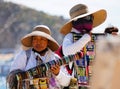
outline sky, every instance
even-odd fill
[[[70,18],[69,14],[69,10],[75,5],[81,3],[86,4],[90,10],[93,9],[93,10],[96,9],[105,9],[107,12],[107,17],[105,22],[97,27],[93,29],[93,32],[104,32],[104,29],[110,25],[116,26],[119,30],[120,28],[120,9],[119,11],[120,7],[119,0],[5,0],[3,1],[8,1],[19,4],[23,5],[28,7],[39,11],[43,11],[49,14],[53,15],[62,16],[68,19]]]

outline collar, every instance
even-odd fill
[[[36,51],[33,47],[32,51],[40,55],[44,53],[45,53],[45,55],[48,50],[48,48],[44,49],[45,50],[38,52],[40,51]]]
[[[80,33],[79,31],[78,31],[74,28],[72,28],[71,32]]]

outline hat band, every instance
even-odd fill
[[[71,19],[72,19],[80,15],[87,13],[89,11],[86,9],[87,10],[83,9],[78,9],[76,10],[74,11],[76,12],[72,12],[71,15]]]

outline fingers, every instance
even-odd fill
[[[56,65],[51,67],[51,72],[56,75],[58,75],[60,70],[60,69],[59,65]]]

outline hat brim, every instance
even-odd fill
[[[65,35],[71,31],[72,27],[72,23],[70,23],[74,20],[77,20],[79,18],[83,18],[84,17],[92,14],[94,18],[93,23],[93,28],[94,28],[101,24],[105,21],[107,14],[105,10],[103,9],[101,9],[97,11],[95,12],[96,11],[92,11],[88,13],[78,16],[70,20],[64,25],[63,26],[60,30],[61,33]]]
[[[32,47],[32,37],[35,36],[39,36],[44,37],[49,40],[48,42],[48,46],[52,51],[56,51],[59,47],[59,45],[55,39],[50,36],[50,35],[43,32],[38,31],[34,31],[32,32],[29,34],[28,34],[21,39],[21,41],[22,45],[29,48],[30,47]]]

